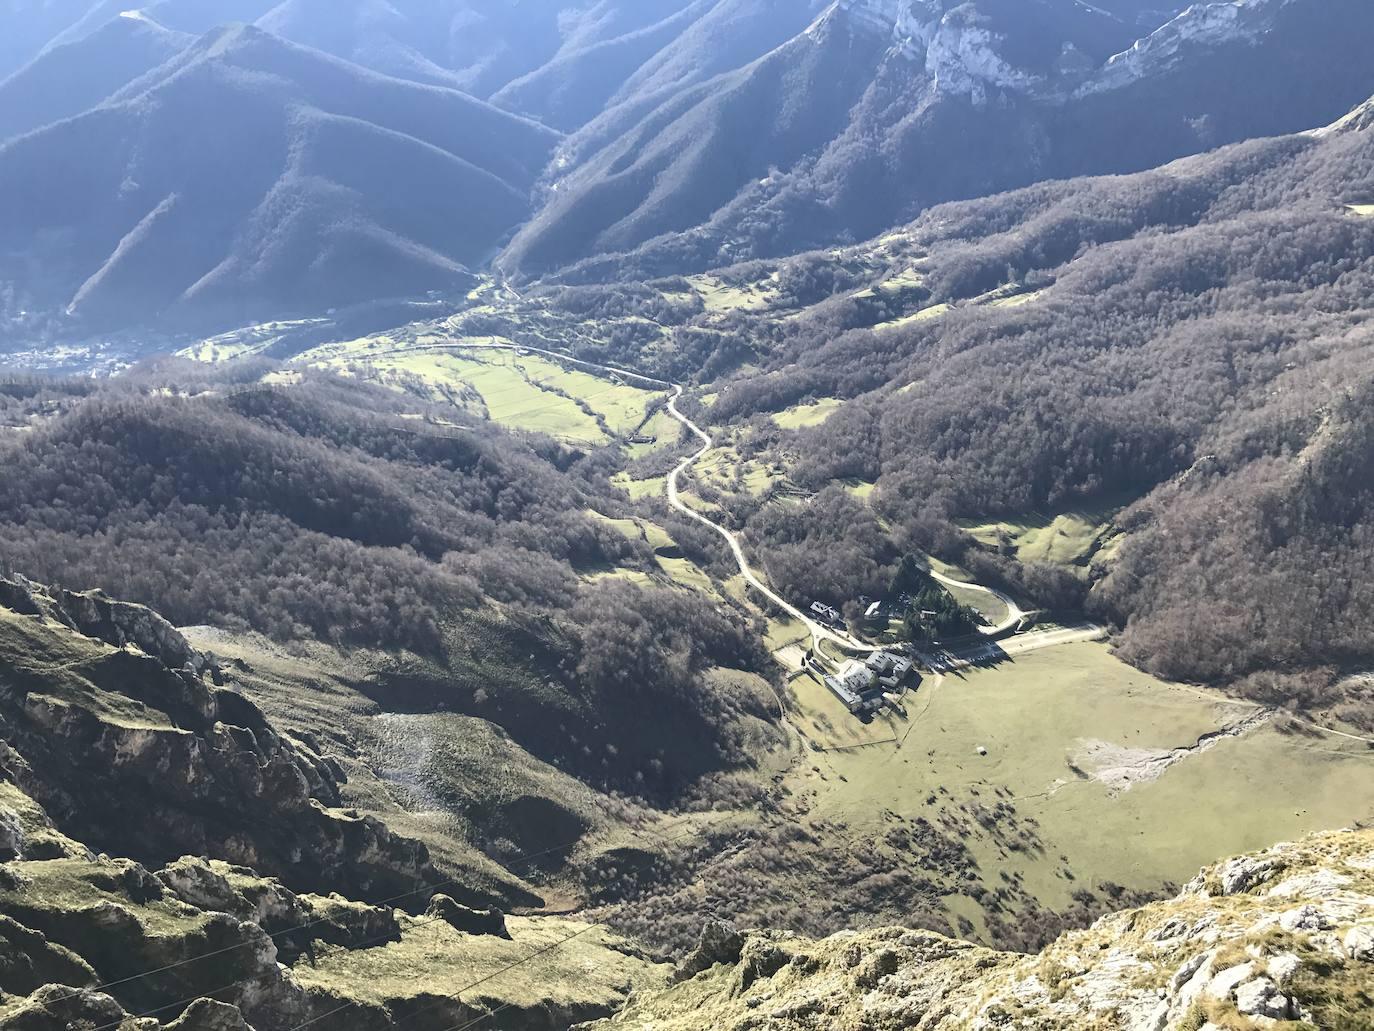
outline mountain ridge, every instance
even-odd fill
[[[359,299],[464,291],[475,281],[469,272],[529,210],[529,190],[557,140],[556,133],[452,90],[390,79],[242,25],[216,29],[85,113],[0,145],[0,178],[7,183],[9,242],[30,257],[43,253],[59,226],[69,233],[39,278],[28,281],[29,307],[60,306],[75,323],[95,329],[136,322],[239,324],[287,313],[312,313]],[[67,181],[53,178],[48,169],[95,139],[104,140],[93,159],[71,163]]]
[[[1334,55],[1357,41],[1370,17],[1367,7],[1267,0],[1242,7],[1266,31],[1202,33],[1174,28],[1172,38],[1187,60],[1138,60],[1107,89],[1094,88],[1117,49],[1096,22],[1047,3],[1040,18],[1011,5],[950,6],[923,0],[917,5],[832,4],[809,31],[821,43],[820,26],[848,21],[871,40],[872,86],[845,99],[853,105],[847,125],[798,161],[781,160],[768,178],[723,162],[707,175],[715,195],[738,191],[707,218],[684,230],[682,217],[660,220],[650,199],[621,191],[615,215],[586,222],[600,195],[613,190],[626,161],[651,162],[658,138],[614,162],[599,153],[580,153],[578,133],[566,145],[580,162],[559,172],[553,197],[506,249],[497,267],[527,278],[556,273],[578,282],[580,259],[600,269],[620,261],[631,275],[654,277],[833,244],[845,235],[871,236],[935,203],[998,192],[1033,181],[1139,170],[1239,139],[1296,131],[1331,120],[1374,91],[1374,81]],[[701,203],[695,178],[684,173],[674,189],[675,212]],[[1167,24],[1187,26],[1203,18],[1195,7]],[[1009,40],[1026,53],[1019,64],[1003,59]],[[1118,22],[1114,38],[1124,47],[1136,31]],[[625,202],[636,203],[634,232],[626,235]],[[1253,102],[1256,91],[1270,96],[1264,104]],[[702,111],[719,101],[702,97]],[[903,22],[915,10],[926,16]]]

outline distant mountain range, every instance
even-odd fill
[[[504,234],[529,214],[530,190],[558,140],[557,133],[457,91],[382,76],[247,26],[211,31],[87,111],[16,138],[0,148],[0,224],[4,225],[0,277],[17,284],[26,308],[60,309],[94,329],[122,327],[160,317],[173,325],[238,322],[285,311],[319,311],[358,300],[464,289]],[[0,87],[2,97],[70,79],[85,87],[81,69],[107,66],[105,54],[119,53],[131,63],[175,47],[176,34],[122,18],[94,35],[50,50]]]
[[[511,276],[665,275],[868,237],[941,201],[984,195],[1048,178],[1137,170],[1232,141],[1325,125],[1373,92],[1374,8],[1360,0],[1246,0],[1187,8],[1157,0],[974,0],[531,0],[161,0],[134,11],[122,0],[10,0],[16,27],[0,44],[0,339],[52,339],[133,327],[205,331],[385,298],[461,294],[489,261]]]
[[[1144,169],[1224,143],[1310,128],[1330,121],[1374,91],[1374,70],[1360,55],[1374,36],[1374,8],[1360,0],[1268,0],[1194,6],[1141,40],[1135,19],[1060,0],[979,0],[977,4],[844,0],[776,51],[698,87],[676,92],[611,133],[596,122],[569,137],[548,203],[500,259],[509,272],[543,274],[589,258],[635,252],[629,266],[638,275],[658,275],[789,253],[879,233],[936,203],[991,194],[1039,180]]]

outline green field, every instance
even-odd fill
[[[989,297],[985,303],[1000,307],[1017,307],[1034,302],[1039,299],[1046,293],[1048,289],[1026,291],[1016,287],[1016,292],[1002,292],[997,296]]]
[[[822,425],[845,403],[841,399],[825,398],[809,404],[795,406],[783,412],[774,414],[773,419],[776,424],[785,429],[796,429]]]
[[[680,586],[718,597],[712,580],[699,566],[681,555],[676,543],[666,530],[654,523],[644,519],[612,519],[593,511],[588,514],[612,526],[629,539],[644,541],[655,550],[655,561],[663,575]],[[600,575],[610,575],[646,584],[651,578],[644,573],[632,570],[603,571]]]
[[[676,446],[681,441],[684,429],[666,410],[660,410],[641,426],[631,427],[629,431],[632,435],[655,438],[651,443],[631,444],[626,446],[626,453],[632,458],[640,458],[659,450]]]
[[[998,596],[985,591],[946,584],[940,584],[959,604],[972,608],[983,616],[989,625],[998,626],[1009,616],[1008,606]]]
[[[1037,562],[1070,567],[1085,567],[1112,545],[1117,535],[1111,521],[1117,507],[1105,507],[1052,514],[1035,514],[1018,519],[984,523],[962,520],[960,525],[980,542],[995,548],[1007,543],[1011,546],[1018,560],[1024,563]]]
[[[502,341],[498,338],[475,340],[469,350],[446,350],[398,346],[388,338],[375,337],[316,349],[300,357],[299,362],[371,379],[397,389],[420,393],[428,402],[451,403],[511,428],[540,432],[573,443],[598,445],[642,431],[650,405],[662,393],[634,387],[616,380],[565,367],[551,359],[521,351],[480,347],[481,343]],[[643,432],[663,434],[667,443],[675,442],[671,424],[663,424],[657,415]]]
[[[659,556],[655,559],[661,569],[677,584],[707,594],[714,594],[714,587],[708,575],[687,558]]]
[[[908,268],[889,277],[878,284],[878,290],[892,292],[898,292],[923,286],[926,280],[925,274],[916,268]]]
[[[904,746],[828,754],[817,760],[821,773],[793,772],[815,796],[812,818],[833,819],[856,829],[881,832],[888,810],[907,819],[932,819],[959,805],[1000,800],[997,791],[1010,791],[1020,819],[1034,817],[1041,848],[1007,852],[987,836],[967,839],[987,880],[1002,870],[1019,872],[1031,894],[1057,909],[1068,905],[1074,888],[1112,883],[1152,889],[1167,881],[1182,882],[1214,858],[1374,817],[1374,753],[1362,743],[1327,735],[1282,735],[1270,724],[1185,756],[1152,781],[1139,781],[1123,792],[1070,765],[1094,742],[1107,742],[1126,755],[1194,746],[1199,737],[1254,712],[1253,708],[1152,679],[1114,659],[1103,644],[1077,644],[1031,653],[999,667],[924,685],[906,701],[912,721]]]
[[[769,307],[771,301],[770,292],[763,286],[747,285],[743,287],[734,287],[713,276],[701,275],[687,278],[700,296],[707,312],[714,313],[726,313],[734,311],[755,311]]]
[[[864,501],[868,501],[876,488],[877,483],[864,481],[856,478],[852,478],[840,481],[843,486],[854,496]]]
[[[757,496],[763,494],[771,488],[786,483],[786,476],[779,465],[765,458],[744,460],[733,445],[726,443],[706,453],[693,467],[695,475],[703,482],[723,491],[734,492],[738,490]]]
[[[666,492],[666,476],[654,477],[642,480],[632,479],[628,473],[621,472],[611,478],[611,484],[625,491],[634,501],[647,497],[663,496]]]

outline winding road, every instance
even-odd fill
[[[701,442],[701,447],[677,464],[667,478],[667,503],[677,512],[707,527],[725,540],[746,583],[781,610],[807,628],[817,650],[824,639],[856,654],[869,654],[882,650],[879,646],[868,645],[811,617],[776,593],[752,568],[737,534],[682,501],[681,477],[715,447],[714,438],[676,407],[686,389],[681,385],[621,368],[584,360],[556,351],[512,343],[470,342],[460,344],[412,346],[393,349],[395,353],[413,353],[417,351],[501,350],[545,356],[554,360],[645,384],[671,393],[666,407],[669,414]],[[931,575],[942,584],[990,594],[1007,607],[1008,615],[1000,625],[981,628],[986,636],[1000,636],[1015,628],[1027,614],[1005,595],[984,586],[950,578],[931,570]],[[393,353],[389,351],[374,352],[372,356]]]
[[[737,535],[683,502],[680,496],[680,477],[715,446],[713,438],[677,408],[677,402],[683,394],[683,388],[675,383],[667,408],[670,415],[684,426],[702,442],[701,449],[685,458],[672,470],[667,479],[667,501],[672,508],[718,533],[727,543],[746,582],[784,612],[807,627],[811,634],[814,646],[819,648],[821,640],[831,640],[848,650],[860,653],[872,653],[882,649],[864,644],[813,619],[772,590],[752,569]]]
[[[702,443],[702,447],[677,464],[667,478],[667,502],[674,510],[714,531],[725,540],[745,581],[777,607],[807,627],[817,650],[822,640],[828,640],[855,654],[870,654],[883,649],[865,644],[816,621],[777,594],[753,571],[737,535],[681,501],[680,477],[716,446],[712,437],[676,407],[685,390],[681,385],[617,367],[591,362],[552,350],[514,344],[486,343],[461,344],[395,348],[396,353],[424,350],[506,350],[537,354],[562,362],[640,382],[670,392],[666,411]],[[1104,638],[1107,629],[1090,623],[1082,626],[1030,634],[1001,646],[1005,654],[1019,654],[1042,648]],[[929,574],[943,585],[989,594],[1006,606],[1008,613],[1001,623],[980,629],[986,637],[1000,637],[1014,630],[1030,613],[1021,609],[1010,597],[989,587],[948,577],[931,569]],[[1295,721],[1318,731],[1374,746],[1374,739],[1324,726],[1295,716]],[[1196,688],[1189,689],[1209,701],[1227,701],[1224,697]],[[784,723],[792,725],[781,697],[778,702]],[[936,686],[945,678],[938,671],[934,682]]]
[[[931,577],[946,587],[960,588],[991,596],[1002,603],[1007,608],[1007,615],[1000,623],[979,628],[979,633],[989,637],[999,637],[1016,629],[1023,620],[1032,613],[1023,610],[1008,596],[994,589],[978,584],[954,579],[930,569],[928,571]]]

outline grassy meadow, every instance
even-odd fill
[[[821,753],[812,760],[820,772],[799,765],[792,790],[812,793],[811,816],[880,834],[888,812],[935,821],[957,807],[1011,801],[1022,823],[1033,817],[1035,845],[1008,850],[995,836],[975,835],[967,840],[986,878],[1013,871],[1044,905],[1063,909],[1079,886],[1097,887],[1109,882],[1143,890],[1185,880],[1214,858],[1374,817],[1374,750],[1359,742],[1323,734],[1283,734],[1275,721],[1179,758],[1153,778],[1117,791],[1078,765],[1092,742],[1110,743],[1129,762],[1197,745],[1198,739],[1254,712],[1256,707],[1159,681],[1120,662],[1101,644],[1087,642],[1031,653],[1003,665],[925,683],[905,701],[911,720],[901,728],[901,745]],[[810,690],[796,693],[813,725],[831,715]],[[972,902],[954,899],[951,913]]]
[[[298,361],[369,379],[397,389],[419,393],[426,401],[451,404],[510,428],[540,432],[572,444],[599,445],[641,433],[658,436],[670,444],[676,439],[661,413],[651,413],[651,406],[662,394],[566,366],[540,355],[481,345],[504,342],[498,338],[474,339],[466,350],[459,340],[441,350],[431,347],[396,348],[380,337],[308,351]],[[636,445],[646,454],[657,445]]]

